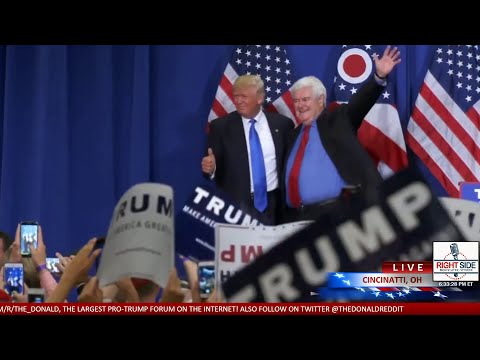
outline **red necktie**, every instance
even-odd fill
[[[297,208],[301,206],[301,200],[299,190],[299,177],[301,166],[303,159],[306,147],[309,137],[309,131],[312,125],[305,125],[304,130],[300,145],[298,149],[290,172],[289,177],[289,182],[288,193],[291,203],[293,207]]]

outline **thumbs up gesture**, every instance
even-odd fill
[[[216,163],[215,161],[215,157],[211,148],[209,148],[208,151],[208,155],[203,158],[201,163],[202,167],[202,171],[206,173],[212,175],[215,170]]]

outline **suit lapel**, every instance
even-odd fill
[[[287,154],[286,161],[287,161],[289,156],[296,141],[300,133],[300,131],[302,127],[303,126],[299,125],[291,132],[288,138],[287,150]]]
[[[329,121],[335,120],[331,118],[329,111],[325,109],[317,120],[316,119],[317,124],[317,128],[319,133],[320,139],[325,150],[333,162],[336,152],[336,148],[334,145],[335,140],[332,132],[327,130],[327,127],[330,127],[334,125],[329,124]]]
[[[245,174],[245,177],[241,180],[250,184],[250,176],[248,155],[246,138],[242,120],[241,116],[237,113],[231,124],[232,128],[233,135],[231,141],[237,143],[233,148],[238,149],[239,160],[240,160],[239,164],[232,165],[240,168],[238,173]]]
[[[275,124],[275,122],[272,118],[271,115],[266,112],[264,112],[265,115],[267,120],[272,137],[274,144],[275,151],[276,155],[277,165],[277,169],[280,169],[282,164],[280,162],[282,158],[282,139],[280,139],[281,133],[279,127],[278,129],[278,124]]]
[[[291,155],[292,150],[297,139],[300,133],[301,128],[301,124],[291,131],[290,131],[287,137],[286,150],[286,155],[284,159],[283,169],[282,174],[282,181],[286,180],[287,166],[288,160]],[[286,187],[286,182],[285,185]],[[284,193],[283,196],[285,195]]]

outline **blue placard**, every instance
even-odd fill
[[[208,182],[196,186],[192,194],[176,217],[176,252],[196,261],[207,260],[214,260],[215,256],[215,250],[214,227],[216,223],[223,223],[253,226],[262,224],[250,215],[247,210],[233,202],[226,194],[218,189],[212,182]]]
[[[480,182],[464,182],[460,183],[460,198],[467,200],[470,200],[476,202],[480,202]]]

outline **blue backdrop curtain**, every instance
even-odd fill
[[[92,236],[106,234],[113,209],[120,196],[132,185],[142,182],[159,182],[169,184],[174,188],[176,213],[202,179],[200,165],[204,150],[206,122],[219,81],[234,49],[231,45],[196,46],[0,46],[0,134],[0,228],[14,235],[17,222],[36,219],[42,225],[49,257],[57,251],[68,253],[77,249]],[[434,46],[400,46],[403,62],[398,68],[397,80],[402,89],[398,106],[404,129],[435,48]],[[337,54],[335,45],[288,46],[294,70],[300,76],[315,75],[324,80],[327,89],[332,89]],[[445,195],[437,183],[427,174],[438,195]]]

